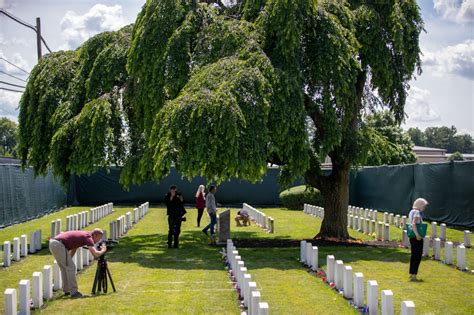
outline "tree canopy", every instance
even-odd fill
[[[448,153],[453,153],[458,151],[464,153],[474,153],[474,139],[468,134],[458,134],[456,127],[453,126],[449,127],[444,126],[440,127],[427,127],[424,132],[417,128],[410,128],[408,131],[415,145],[423,146],[446,149]]]
[[[409,134],[404,131],[396,122],[391,112],[387,111],[377,112],[367,117],[366,120],[367,127],[372,129],[373,138],[376,139],[379,145],[373,145],[369,150],[367,160],[365,164],[373,166],[380,165],[393,165],[415,163],[416,161],[416,156],[413,151],[413,142],[412,142]]]
[[[16,148],[18,133],[18,127],[16,123],[12,121],[5,117],[0,117],[0,144],[1,148],[0,155],[7,157],[16,157]]]
[[[348,236],[344,222],[347,205],[348,169],[366,160],[367,153],[377,140],[362,121],[363,114],[378,107],[389,108],[398,123],[403,120],[408,84],[416,70],[420,71],[420,54],[418,39],[423,26],[416,1],[240,0],[224,5],[222,1],[170,0],[148,0],[133,25],[116,32],[102,33],[90,39],[75,51],[53,53],[45,57],[34,69],[21,102],[20,123],[20,154],[26,166],[27,160],[41,174],[50,166],[65,182],[71,174],[88,174],[103,166],[122,165],[121,181],[125,186],[150,180],[161,180],[173,165],[186,177],[201,175],[218,182],[234,177],[256,182],[264,176],[268,162],[281,165],[283,183],[288,183],[298,176],[303,176],[308,184],[319,189],[325,197],[328,216],[323,223],[324,233],[344,238]],[[320,165],[327,155],[332,159],[333,171],[329,176],[323,175]]]

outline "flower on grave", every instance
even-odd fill
[[[335,283],[334,282],[330,282],[329,284],[331,287],[335,287]]]
[[[326,281],[326,277],[322,277],[322,281]]]
[[[364,313],[368,313],[368,309],[365,305],[364,308],[363,306],[361,312]]]

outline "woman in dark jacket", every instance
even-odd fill
[[[200,185],[196,193],[196,207],[198,211],[197,222],[197,227],[200,227],[200,222],[203,215],[204,210],[205,206],[205,187],[204,185]]]

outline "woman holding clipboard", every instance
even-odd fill
[[[423,248],[423,239],[426,233],[426,224],[423,224],[422,218],[423,216],[422,214],[428,204],[426,200],[422,198],[419,198],[414,201],[411,212],[409,214],[409,220],[407,225],[411,225],[407,229],[411,247],[410,270],[409,269],[410,277],[410,281],[417,281],[417,275],[422,256]]]

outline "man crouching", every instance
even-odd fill
[[[104,254],[107,249],[105,245],[102,245],[99,251],[93,246],[102,239],[103,233],[101,229],[97,228],[90,232],[86,231],[71,231],[63,232],[50,239],[49,244],[49,250],[52,253],[60,268],[64,294],[67,295],[71,295],[71,297],[76,298],[82,297],[82,294],[78,290],[76,278],[76,266],[72,259],[78,248],[86,246],[93,256],[97,258]]]

